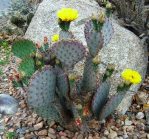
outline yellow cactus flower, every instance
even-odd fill
[[[127,82],[129,82],[133,84],[137,84],[141,82],[142,80],[142,78],[140,74],[138,74],[140,73],[136,71],[131,69],[125,69],[121,74],[122,78]]]
[[[59,40],[59,34],[54,34],[56,35],[53,35],[51,39],[53,43],[54,42],[55,42]]]
[[[61,18],[61,21],[69,22],[74,20],[78,18],[78,11],[74,9],[70,8],[63,8],[57,12],[57,15],[60,20]]]

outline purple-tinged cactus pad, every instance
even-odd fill
[[[98,117],[100,112],[101,111],[103,107],[106,103],[107,102],[110,89],[110,83],[106,81],[102,83],[101,84],[97,90],[97,91],[94,96],[92,102],[92,110],[95,116]]]
[[[63,97],[68,98],[69,94],[69,89],[70,91],[68,76],[66,74],[60,67],[56,66],[55,68],[56,72],[56,86],[58,90],[59,94],[57,94],[61,97]]]
[[[88,48],[89,48],[89,51],[92,56],[95,57],[99,51],[103,46],[103,37],[101,32],[98,32],[94,30],[93,24],[91,20],[89,21],[85,24],[84,32]]]
[[[105,22],[102,28],[103,42],[103,46],[107,46],[107,45],[110,41],[114,32],[113,25],[112,26],[112,21],[108,18],[106,18]]]
[[[86,50],[82,43],[81,43],[76,40],[62,40],[53,44],[52,50],[56,56],[62,63],[65,66],[69,67],[73,67],[74,65],[85,57]]]
[[[72,32],[68,31],[63,31],[62,29],[59,34],[60,40],[65,39],[65,40],[68,39],[75,39],[74,34],[73,36]]]
[[[45,106],[41,106],[34,109],[36,113],[40,116],[44,118],[49,122],[54,121],[62,123],[64,122],[63,119],[62,115],[61,114],[61,110],[57,107],[56,106],[54,103],[49,103],[49,105]]]
[[[115,111],[118,106],[121,102],[125,95],[125,93],[119,93],[121,94],[114,95],[108,100],[106,104],[103,108],[100,114],[99,115],[99,120],[102,120],[106,118]]]
[[[83,77],[83,79],[81,85],[81,91],[84,92],[88,92],[92,91],[97,88],[97,82],[96,71],[95,73],[94,68],[93,61],[92,63],[93,58],[89,56],[90,57],[87,57],[84,68]]]
[[[54,101],[55,99],[55,92],[56,80],[56,76],[52,67],[48,66],[43,67],[41,70],[40,70],[36,72],[35,73],[32,77],[30,81],[30,83],[28,89],[28,102],[29,106],[31,106],[33,108],[45,106],[49,106],[49,103]]]

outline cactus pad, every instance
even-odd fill
[[[30,83],[28,89],[28,103],[31,107],[35,108],[36,107],[49,106],[49,103],[54,101],[55,99],[55,94],[56,96],[55,92],[56,80],[56,76],[54,72],[52,67],[48,66],[43,67],[41,70],[40,70],[35,73],[32,77],[30,81]]]
[[[97,81],[96,74],[94,70],[94,66],[92,60],[92,59],[90,56],[88,57],[87,58],[84,68],[83,78],[81,87],[81,91],[85,92],[89,92],[92,91],[97,88]]]
[[[65,72],[59,67],[55,67],[56,71],[56,86],[59,91],[58,90],[59,94],[57,94],[61,97],[63,97],[68,98],[69,94],[68,94],[70,89],[69,88],[69,83],[68,78]]]
[[[124,93],[120,93],[120,94],[115,95],[110,98],[107,102],[105,106],[103,108],[99,116],[99,119],[102,120],[104,119],[114,112],[118,106],[121,102],[125,95]]]
[[[34,108],[34,111],[40,116],[44,118],[49,122],[53,121],[60,122],[62,125],[63,119],[61,115],[61,111],[57,108],[56,108],[55,104],[51,103],[48,103],[50,104],[46,106],[42,106]]]
[[[68,67],[73,67],[74,65],[75,64],[84,58],[86,50],[85,49],[85,48],[82,43],[81,43],[76,40],[62,40],[58,42],[53,44],[52,50],[56,56],[62,63],[64,65]]]
[[[93,98],[92,103],[92,110],[95,116],[98,117],[100,112],[102,109],[102,108],[106,103],[107,102],[110,89],[110,83],[108,82],[103,82],[99,87],[97,90],[97,91]]]
[[[20,73],[21,72],[24,72],[26,77],[31,77],[35,71],[34,60],[31,58],[27,58],[29,59],[22,59],[24,60],[20,63],[19,68]]]
[[[114,32],[113,25],[112,26],[112,21],[108,18],[106,18],[105,22],[102,28],[103,42],[104,43],[103,46],[107,46],[107,45],[110,41]]]
[[[90,54],[94,57],[96,56],[99,51],[103,46],[103,40],[102,33],[100,32],[95,31],[93,25],[92,21],[91,20],[89,21],[85,24],[84,32],[87,43],[87,45],[89,49]]]
[[[12,46],[12,51],[14,54],[16,56],[22,59],[30,55],[31,54],[36,51],[36,49],[35,45],[32,41],[28,40],[19,40],[15,42]]]
[[[60,40],[65,39],[65,40],[68,39],[74,39],[75,38],[73,34],[71,34],[73,33],[69,31],[65,31],[61,30],[60,33],[59,37],[60,35]]]

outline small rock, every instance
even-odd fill
[[[81,134],[80,133],[77,137],[77,139],[83,139],[83,135]]]
[[[125,125],[128,126],[132,125],[132,121],[131,121],[127,119],[125,121]]]
[[[68,130],[65,130],[65,132],[69,138],[72,138],[74,135],[74,133]]]
[[[139,120],[144,118],[144,113],[142,112],[138,112],[136,116],[137,120],[138,118]]]
[[[40,123],[42,120],[41,116],[40,118],[39,116],[36,122],[36,123]]]
[[[34,124],[34,129],[37,130],[41,129],[43,126],[43,122],[41,122],[39,123],[35,125]]]
[[[6,117],[5,116],[4,121],[6,125],[7,123],[10,119],[10,117]]]
[[[109,131],[107,130],[105,130],[104,133],[105,136],[108,136],[109,135]]]
[[[127,139],[128,137],[127,133],[126,135],[125,133],[123,136],[124,139]]]
[[[51,133],[48,133],[48,137],[50,137],[52,139],[56,139],[56,135]]]
[[[49,125],[51,128],[54,124],[55,126],[55,121],[51,121]]]
[[[89,135],[88,139],[94,139],[92,135]]]
[[[31,139],[35,136],[33,134],[25,134],[25,139]]]
[[[48,135],[48,131],[45,129],[44,129],[38,132],[39,137],[40,136],[44,136]]]
[[[138,104],[143,104],[147,102],[148,94],[147,93],[142,91],[143,92],[138,92],[136,95],[136,99]]]
[[[55,130],[53,128],[49,128],[48,132],[54,134],[55,134]]]
[[[114,131],[110,129],[110,135],[109,133],[108,138],[113,139],[116,137],[117,137],[117,132]]]
[[[147,125],[149,125],[149,110],[145,112],[146,121]]]
[[[67,134],[65,132],[61,131],[59,133],[60,136],[67,136]]]
[[[102,137],[101,139],[108,139],[106,137]]]
[[[0,113],[7,114],[15,114],[16,113],[18,108],[18,104],[17,100],[13,97],[7,94],[0,94],[0,105],[1,103],[0,108]]]
[[[27,108],[27,105],[25,101],[23,100],[19,103],[21,108],[24,109],[26,106]]]
[[[67,137],[63,136],[61,136],[61,139],[69,139]]]

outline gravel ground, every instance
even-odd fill
[[[0,75],[0,93],[7,93],[13,96],[17,99],[19,103],[19,107],[18,111],[15,115],[11,116],[4,116],[0,121],[0,138],[6,139],[6,134],[11,133],[16,133],[16,139],[149,139],[149,91],[146,90],[149,89],[149,77],[146,77],[146,79],[137,93],[133,98],[133,101],[131,106],[125,115],[115,115],[106,120],[104,124],[99,124],[99,122],[95,120],[92,120],[89,125],[90,129],[91,129],[89,134],[85,136],[80,132],[82,131],[74,132],[70,131],[70,129],[67,129],[55,123],[54,121],[49,124],[43,119],[36,114],[31,111],[27,106],[26,101],[26,92],[22,88],[14,89],[12,86],[11,82],[8,78],[12,71],[16,68],[17,62],[14,58],[10,56],[10,63],[6,63],[4,66],[0,65],[0,69],[4,73]],[[0,60],[4,59],[5,55],[4,51],[0,48]],[[6,37],[7,40],[12,41],[14,38]]]

